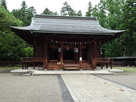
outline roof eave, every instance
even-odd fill
[[[54,31],[46,31],[36,30],[32,30],[29,32],[35,33],[39,33],[44,34],[42,33],[47,34],[70,34],[83,35],[115,35],[115,33],[100,33],[86,32],[72,32],[64,31],[60,32]]]

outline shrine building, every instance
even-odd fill
[[[44,70],[45,69],[49,70],[72,69],[95,69],[97,65],[97,63],[96,59],[102,59],[103,59],[102,54],[102,46],[103,44],[116,38],[123,34],[124,30],[110,30],[102,27],[97,19],[93,17],[79,17],[59,16],[35,15],[35,16],[32,20],[30,26],[24,27],[17,27],[11,26],[11,29],[21,38],[30,44],[33,45],[34,51],[34,53],[33,57],[29,58],[25,58],[22,62],[22,68],[23,68],[32,63],[34,67],[34,69],[36,65],[41,64]],[[102,64],[107,64],[111,64],[109,60],[105,60],[105,62],[103,63],[103,61],[101,60],[99,64],[104,65]]]

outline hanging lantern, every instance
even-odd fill
[[[74,52],[77,53],[78,53],[78,48],[75,47]]]
[[[69,50],[69,47],[67,45],[66,49]]]
[[[58,52],[61,52],[61,48],[58,48]]]
[[[82,57],[80,57],[79,60],[82,61]]]

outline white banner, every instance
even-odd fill
[[[78,53],[78,48],[76,48],[75,47],[74,52]]]

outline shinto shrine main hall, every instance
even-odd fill
[[[30,44],[32,44],[34,49],[34,53],[33,57],[29,58],[25,58],[22,62],[23,67],[29,64],[33,64],[34,67],[39,64],[41,64],[44,70],[45,69],[51,70],[68,69],[95,69],[97,65],[97,60],[95,59],[100,59],[98,60],[99,64],[108,64],[111,62],[107,60],[104,61],[100,60],[101,58],[102,60],[102,45],[108,41],[112,40],[120,36],[124,31],[125,30],[111,30],[104,28],[101,26],[96,18],[88,17],[79,17],[59,16],[58,16],[36,15],[32,20],[30,26],[24,27],[17,27],[11,26],[11,29],[21,38]]]

